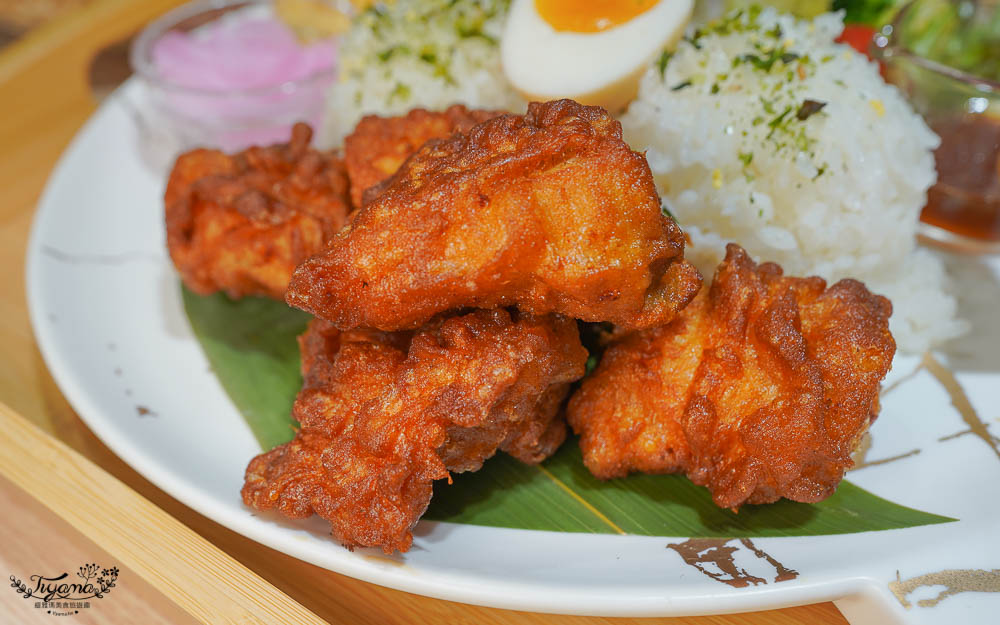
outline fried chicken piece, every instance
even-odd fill
[[[566,436],[565,423],[556,415],[572,381],[582,377],[587,353],[580,343],[575,322],[562,316],[514,316],[504,310],[482,311],[436,321],[414,332],[387,333],[365,330],[341,333],[326,321],[314,320],[299,341],[303,357],[304,384],[292,411],[302,427],[293,440],[253,459],[247,469],[242,494],[245,504],[260,510],[274,509],[294,519],[317,514],[331,522],[333,535],[346,546],[379,546],[387,553],[407,550],[412,542],[411,530],[430,502],[433,481],[450,477],[448,472],[476,471],[498,448],[527,463],[538,463],[553,453]]]
[[[477,124],[502,114],[502,111],[470,110],[462,105],[454,105],[442,112],[433,112],[422,109],[413,109],[406,115],[394,117],[365,116],[344,140],[344,158],[351,187],[351,200],[355,207],[363,206],[376,196],[380,189],[377,185],[392,176],[409,156],[418,150],[428,140],[448,137],[457,132],[466,133]]]
[[[347,179],[342,161],[330,154],[310,149],[311,129],[302,123],[294,125],[290,143],[268,147],[253,147],[232,156],[216,150],[198,149],[179,156],[169,179],[165,195],[165,210],[168,248],[172,259],[186,286],[197,294],[206,295],[222,290],[234,299],[248,295],[262,295],[282,300],[294,268],[306,258],[320,251],[324,245],[345,223],[348,210]]]
[[[699,291],[701,275],[683,259],[684,236],[674,221],[663,215],[648,164],[621,139],[621,125],[602,109],[563,100],[530,104],[526,116],[504,115],[479,124],[466,134],[428,142],[403,165],[376,199],[358,212],[349,226],[335,236],[326,250],[299,266],[292,279],[285,301],[330,321],[343,330],[368,326],[390,331],[418,327],[436,314],[465,307],[490,308],[513,306],[536,315],[555,312],[589,321],[610,321],[629,328],[654,327],[668,322]]]
[[[625,336],[606,351],[600,364],[569,402],[568,421],[579,435],[585,464],[598,479],[617,478],[635,470],[648,473],[684,472],[695,484],[706,486],[719,507],[736,508],[745,503],[768,503],[782,498],[811,503],[829,497],[852,464],[851,453],[877,414],[880,383],[890,368],[896,346],[887,326],[892,304],[854,280],[842,280],[828,289],[823,279],[786,277],[776,263],[755,264],[741,247],[731,243],[712,283],[674,321],[666,326]]]

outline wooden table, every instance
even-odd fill
[[[79,419],[51,379],[34,341],[26,313],[24,274],[25,246],[36,202],[55,160],[97,104],[86,79],[95,52],[130,36],[151,19],[180,0],[99,0],[42,27],[0,53],[0,283],[0,400],[76,449],[330,623],[377,624],[424,622],[434,623],[527,624],[666,623],[696,625],[721,624],[842,624],[846,622],[832,603],[741,615],[668,619],[616,619],[545,615],[476,607],[412,595],[344,577],[271,550],[222,527],[181,504],[144,479],[108,450]],[[5,502],[0,529],[0,571],[75,570],[82,562],[101,561],[103,567],[114,564],[103,551],[11,483],[0,479],[0,501]],[[123,570],[115,597],[73,620],[91,623],[130,623],[138,620],[151,623],[189,623],[192,619],[138,577]],[[17,594],[0,591],[0,622],[15,615],[17,622],[52,622],[43,610],[28,609]]]

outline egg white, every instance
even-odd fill
[[[665,48],[672,47],[683,33],[693,11],[693,0],[662,0],[653,7],[625,23],[597,33],[581,33],[557,31],[537,13],[534,0],[513,0],[501,42],[501,58],[504,71],[512,86],[529,100],[548,100],[569,97],[585,104],[597,104],[613,111],[622,110],[637,92],[639,80],[652,61]]]

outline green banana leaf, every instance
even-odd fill
[[[577,442],[572,438],[550,459],[538,467],[525,465],[500,452],[478,472],[454,475],[452,486],[442,481],[436,485],[432,504],[423,518],[496,527],[591,533],[620,533],[661,536],[714,537],[810,536],[893,529],[955,521],[949,518],[900,506],[844,481],[833,496],[816,505],[786,501],[760,506],[745,506],[737,513],[715,507],[707,491],[679,475],[640,475],[604,482],[594,479],[584,467]],[[310,316],[278,302],[254,297],[233,301],[220,294],[203,298],[183,289],[183,300],[190,323],[224,389],[242,414],[264,450],[292,439],[295,425],[289,410],[301,383],[296,336],[304,330]]]

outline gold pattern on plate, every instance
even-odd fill
[[[921,450],[917,448],[904,453],[889,457],[876,460],[868,461],[867,456],[872,446],[872,436],[870,432],[866,432],[862,437],[856,449],[852,454],[853,465],[849,471],[857,470],[868,467],[881,465],[889,463],[919,454]]]
[[[907,452],[893,456],[872,461],[868,461],[863,458],[861,462],[856,462],[851,471],[874,466],[882,465],[889,463],[916,455],[920,453],[921,449],[913,449]]]
[[[872,446],[872,436],[870,431],[864,433],[856,448],[851,454],[853,465],[849,471],[885,464],[919,454],[921,450],[917,448],[895,456],[870,461],[866,458]],[[880,390],[880,397],[885,397],[914,378],[925,366],[923,359],[911,370]]]
[[[880,391],[880,396],[884,397],[915,377],[924,367],[924,362],[922,361],[909,372],[901,376],[889,385],[883,387]]]
[[[922,587],[944,586],[947,588],[931,599],[920,599],[915,603],[921,607],[933,607],[947,597],[964,592],[1000,592],[1000,569],[987,570],[971,569],[947,569],[941,571],[918,576],[905,580],[900,580],[898,570],[896,580],[889,583],[888,587],[904,608],[912,608],[912,603],[906,598],[909,594]]]
[[[755,585],[768,584],[768,580],[752,573],[736,564],[735,555],[744,547],[758,559],[767,563],[773,570],[766,574],[774,574],[774,583],[793,579],[798,576],[798,572],[783,565],[771,556],[757,547],[750,539],[704,538],[692,538],[681,543],[671,543],[666,547],[677,552],[688,565],[692,566],[708,577],[731,586],[740,588]],[[728,545],[734,541],[736,545]]]
[[[1000,459],[1000,438],[993,436],[977,413],[963,388],[952,371],[945,366],[934,357],[932,353],[926,352],[922,364],[932,376],[936,378],[947,392],[953,405],[959,413],[971,432],[986,443]],[[966,433],[961,431],[954,436]]]

